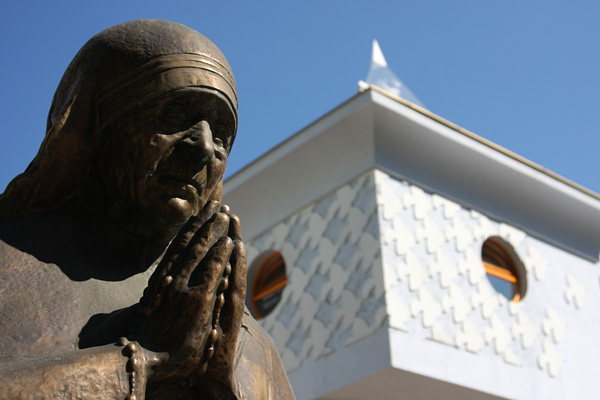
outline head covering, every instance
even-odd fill
[[[30,213],[58,208],[79,193],[89,172],[89,161],[98,142],[103,139],[98,134],[102,127],[127,111],[128,107],[177,88],[173,86],[205,88],[218,91],[227,102],[220,112],[230,112],[232,143],[237,127],[237,89],[229,64],[221,52],[209,39],[192,29],[177,23],[160,20],[135,20],[111,27],[97,34],[87,42],[73,59],[62,78],[54,96],[48,118],[46,135],[36,156],[24,173],[15,178],[0,197],[0,216]],[[177,71],[177,80],[169,79],[169,74],[173,77],[173,71]]]

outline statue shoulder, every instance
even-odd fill
[[[0,357],[5,358],[37,357],[74,348],[80,328],[75,322],[81,325],[87,321],[88,316],[84,315],[77,305],[81,303],[75,293],[71,283],[56,265],[44,263],[33,256],[17,249],[0,240],[0,316]]]

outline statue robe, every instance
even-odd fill
[[[93,315],[105,316],[115,310],[126,308],[137,303],[151,273],[150,269],[121,281],[106,281],[93,278],[81,281],[72,280],[55,264],[44,262],[0,240],[0,399],[68,399],[83,398],[87,399],[126,398],[130,390],[130,383],[126,369],[127,357],[122,354],[122,347],[112,344],[79,349],[81,331]],[[234,374],[234,393],[238,399],[294,399],[290,385],[272,340],[246,311],[239,336]],[[159,388],[155,393],[147,393],[146,398],[183,398],[180,393],[169,394],[170,388]],[[132,322],[126,318],[117,319],[113,322],[126,324]],[[192,394],[184,398],[195,398]]]

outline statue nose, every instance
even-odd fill
[[[192,166],[204,166],[212,157],[214,153],[214,147],[212,133],[209,123],[203,120],[199,122],[195,125],[188,129],[184,138],[177,144],[177,149],[184,161]]]

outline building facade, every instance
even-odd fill
[[[600,374],[600,344],[595,335],[600,328],[600,200],[599,196],[439,117],[417,105],[374,86],[363,86],[363,90],[229,179],[225,186],[225,201],[240,216],[247,248],[249,273],[248,306],[275,341],[298,399],[494,399],[498,398],[541,399],[598,398],[596,379]]]

